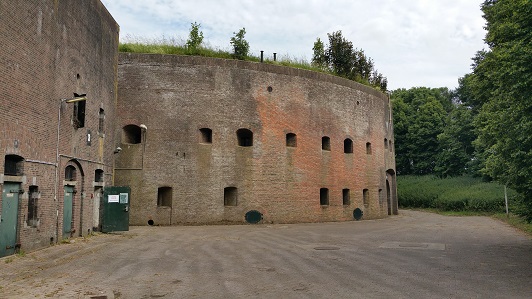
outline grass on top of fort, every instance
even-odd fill
[[[184,41],[176,38],[163,36],[158,38],[148,38],[133,36],[126,36],[125,41],[120,43],[119,48],[119,52],[158,54],[189,55],[228,59],[235,59],[232,53],[228,50],[217,48],[207,44],[194,49],[187,48]],[[337,75],[325,69],[315,66],[304,59],[300,59],[287,55],[277,56],[275,62],[271,56],[264,56],[263,62],[266,63],[302,69],[324,73],[337,76]],[[355,81],[380,91],[380,88],[371,84],[366,80],[360,78]],[[260,62],[260,56],[249,55],[243,60],[255,62]]]
[[[496,182],[486,182],[479,178],[468,176],[455,177],[442,179],[431,175],[421,176],[407,176],[398,176],[397,183],[398,200],[401,208],[423,209],[447,215],[487,215],[505,221],[514,226],[532,235],[532,223],[526,223],[524,219],[513,213],[521,209],[521,199],[518,193],[511,189],[507,188],[507,193],[510,215],[505,215],[505,201],[504,186]]]

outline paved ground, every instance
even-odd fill
[[[77,239],[75,243],[59,245],[20,257],[14,256],[0,259],[0,298],[105,298],[219,298],[500,298],[532,298],[532,241],[530,237],[498,221],[484,217],[449,217],[413,211],[401,211],[401,215],[381,220],[335,223],[275,225],[208,226],[186,227],[133,227],[130,232],[116,235],[100,235],[85,239]]]

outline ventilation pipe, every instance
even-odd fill
[[[273,55],[274,59],[274,63],[276,60],[276,54],[278,53],[273,53],[274,57]]]
[[[263,61],[264,51],[263,50],[259,51],[261,52],[260,60],[261,64]]]

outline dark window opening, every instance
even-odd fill
[[[75,128],[81,128],[85,126],[85,113],[86,101],[76,101],[78,102],[74,102],[73,117],[73,123]]]
[[[328,136],[324,136],[323,138],[322,136],[322,150],[330,151],[331,150],[330,139]]]
[[[369,143],[366,143],[366,153],[369,155],[373,154],[372,153],[371,143],[367,142]]]
[[[385,137],[384,142],[384,148],[387,149],[388,149],[388,141]]]
[[[29,189],[28,206],[27,225],[31,227],[37,227],[38,221],[38,200],[39,194],[38,187],[36,186],[30,186]]]
[[[122,134],[122,143],[133,144],[137,144],[141,143],[141,129],[139,126],[135,125],[127,125],[123,127]]]
[[[238,145],[240,146],[247,147],[253,146],[253,132],[247,129],[238,129],[237,132]]]
[[[286,135],[286,146],[289,147],[297,147],[297,135],[293,133],[289,133],[287,134]]]
[[[348,189],[344,189],[342,190],[343,200],[343,205],[350,205],[350,190]]]
[[[104,109],[100,108],[99,113],[99,117],[98,132],[99,134],[103,134],[104,132],[104,126],[105,114]]]
[[[344,153],[353,153],[353,141],[350,139],[348,138],[344,140]]]
[[[329,189],[327,188],[321,188],[320,191],[320,205],[329,205]]]
[[[68,181],[76,181],[76,169],[74,166],[70,165],[68,165],[65,169],[65,180]]]
[[[237,206],[237,188],[235,187],[228,187],[224,188],[224,206]]]
[[[369,203],[369,190],[367,189],[363,189],[363,203],[364,205],[368,205]]]
[[[19,176],[23,175],[23,172],[24,158],[20,156],[16,155],[6,155],[5,157],[4,170],[4,174],[6,175],[15,176]]]
[[[95,172],[95,176],[93,177],[95,177],[94,181],[97,182],[103,182],[104,180],[104,171],[100,169],[96,169]]]
[[[157,206],[164,207],[172,207],[172,188],[170,187],[159,187],[158,189]]]
[[[200,131],[201,137],[201,141],[199,142],[204,143],[211,144],[212,142],[212,130],[208,128],[201,128]]]

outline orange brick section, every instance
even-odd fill
[[[353,219],[353,209],[363,209],[365,219],[378,218],[388,215],[388,205],[395,205],[395,166],[393,151],[384,148],[384,140],[394,140],[388,96],[373,89],[345,79],[318,73],[273,65],[211,58],[145,54],[123,54],[119,57],[119,87],[117,136],[125,125],[146,125],[141,144],[120,144],[129,152],[117,155],[117,183],[132,186],[131,224],[145,225],[150,219],[156,224],[243,222],[246,211],[257,210],[263,214],[265,222],[283,223],[300,222],[345,221]],[[243,128],[253,131],[253,147],[238,147],[236,131]],[[172,203],[165,206],[157,205],[159,187],[172,187]],[[237,187],[237,206],[224,206],[224,191],[225,187]],[[200,129],[207,128],[212,129],[212,144],[202,143]],[[329,189],[329,205],[320,205],[320,187]],[[287,133],[296,134],[297,147],[286,146]],[[354,153],[344,153],[344,139],[352,139]],[[322,136],[330,137],[330,151],[322,150]],[[343,189],[350,190],[350,204],[343,205]],[[369,201],[363,204],[363,189],[369,189]],[[371,143],[371,154],[366,153],[366,143]],[[388,178],[390,187],[385,186]]]

